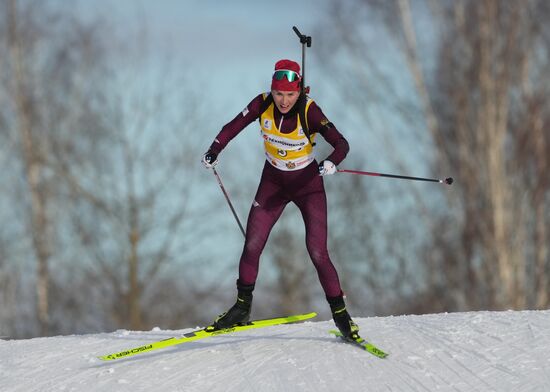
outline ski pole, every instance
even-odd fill
[[[440,179],[424,178],[398,175],[370,172],[354,170],[339,169],[337,172],[372,176],[387,177],[391,178],[411,180],[420,181],[426,181],[431,182],[444,183],[450,185],[453,183],[453,178],[449,177],[444,180]]]
[[[216,176],[219,185],[227,201],[232,212],[234,217],[236,220],[243,235],[244,236],[246,237],[245,231],[239,219],[227,193],[219,175],[218,174],[215,168],[212,168],[215,176]]]

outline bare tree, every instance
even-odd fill
[[[36,136],[33,136],[33,110],[31,93],[25,85],[25,76],[28,72],[28,64],[24,64],[21,43],[19,36],[20,29],[18,25],[17,5],[15,0],[11,0],[8,7],[9,43],[10,52],[14,74],[14,84],[12,92],[15,103],[19,137],[21,141],[22,154],[31,202],[31,229],[35,254],[38,263],[37,286],[37,312],[42,334],[48,334],[49,315],[48,302],[49,274],[48,265],[51,254],[49,235],[49,225],[47,213],[47,192],[43,178],[44,164],[44,159],[40,157],[41,153]]]
[[[195,321],[202,316],[198,310],[203,296],[184,304],[181,299],[209,289],[206,284],[201,288],[185,270],[197,259],[189,255],[207,238],[196,222],[203,212],[194,205],[193,193],[198,181],[197,163],[198,149],[191,134],[199,127],[200,111],[195,103],[199,101],[194,95],[188,82],[171,71],[168,66],[152,72],[145,63],[154,57],[146,45],[119,52],[121,58],[112,59],[114,63],[121,61],[134,66],[126,66],[123,73],[113,69],[110,73],[104,115],[105,126],[109,131],[109,155],[93,165],[81,161],[76,165],[65,164],[59,170],[66,178],[71,179],[71,199],[75,201],[75,213],[72,224],[77,241],[87,255],[89,272],[103,297],[99,300],[106,312],[103,328],[124,327],[139,329],[159,325],[177,326],[184,322]]]
[[[47,335],[50,331],[50,303],[51,265],[55,257],[58,229],[57,218],[53,213],[56,205],[60,205],[58,190],[59,180],[52,169],[51,163],[55,160],[53,147],[61,137],[62,122],[76,105],[78,98],[80,77],[92,79],[85,62],[93,47],[89,45],[80,45],[93,35],[93,30],[69,18],[64,19],[41,5],[13,0],[0,2],[0,7],[4,10],[1,25],[6,32],[2,45],[2,79],[6,81],[5,88],[0,92],[6,105],[2,111],[2,132],[8,144],[16,149],[6,152],[20,163],[20,167],[6,161],[8,165],[15,166],[25,180],[23,188],[14,187],[22,192],[13,199],[14,204],[27,203],[28,208],[21,208],[28,225],[27,232],[31,241],[32,256],[36,261],[36,311],[40,334]]]
[[[408,258],[415,260],[423,277],[414,294],[418,302],[431,304],[420,308],[409,301],[409,309],[436,310],[543,307],[547,305],[549,259],[548,254],[548,183],[541,171],[548,151],[548,133],[543,132],[548,116],[545,104],[548,94],[548,29],[544,22],[549,6],[544,1],[502,2],[493,0],[440,2],[399,0],[389,1],[372,1],[334,4],[331,13],[335,28],[325,38],[337,44],[337,56],[326,56],[324,64],[330,67],[343,64],[330,60],[344,58],[351,71],[337,80],[355,113],[368,128],[376,120],[364,107],[369,106],[379,107],[381,115],[392,116],[388,127],[383,128],[396,136],[388,153],[398,157],[396,166],[407,167],[406,160],[416,156],[429,161],[432,173],[452,173],[457,183],[444,192],[430,192],[422,195],[412,188],[408,189],[415,201],[414,208],[421,214],[406,214],[409,219],[416,218],[425,236],[419,239]],[[403,123],[414,137],[409,154],[395,154]],[[400,138],[401,146],[408,139]]]
[[[84,332],[122,327],[139,329],[155,325],[175,326],[200,319],[201,302],[211,287],[200,283],[193,263],[200,255],[196,250],[201,244],[205,228],[195,224],[204,211],[190,202],[197,179],[198,148],[188,132],[198,130],[201,113],[189,82],[165,67],[159,70],[145,63],[159,54],[147,52],[147,47],[131,47],[128,52],[122,49],[108,24],[95,19],[86,25],[67,12],[56,11],[36,2],[5,0],[0,3],[2,17],[0,28],[8,32],[0,42],[0,78],[6,82],[0,90],[0,136],[4,142],[0,156],[8,186],[12,208],[28,220],[28,227],[16,220],[1,238],[8,246],[6,266],[16,265],[21,279],[15,289],[5,293],[18,293],[18,311],[29,305],[23,293],[34,285],[27,272],[32,266],[18,261],[37,260],[36,311],[39,327],[17,332],[16,336],[46,335],[52,333]],[[2,208],[2,216],[9,216],[12,211]],[[19,238],[17,242],[8,243],[7,238]],[[1,272],[11,270],[2,263]],[[197,298],[193,301],[182,301],[182,298]]]

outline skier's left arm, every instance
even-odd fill
[[[207,168],[213,168],[218,162],[218,156],[231,140],[237,136],[243,129],[259,117],[260,113],[260,109],[264,100],[263,94],[258,94],[248,105],[248,106],[231,121],[225,125],[223,127],[207,151],[203,156],[202,161],[203,165]]]
[[[323,137],[334,149],[330,155],[324,160],[319,163],[319,171],[321,175],[334,174],[336,171],[336,166],[344,160],[349,151],[349,145],[347,141],[334,125],[333,123],[329,121],[320,108],[314,101],[310,106],[307,116],[309,130],[312,134],[316,132],[322,135]]]

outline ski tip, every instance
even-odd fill
[[[282,318],[292,321],[304,321],[313,318],[317,316],[317,313],[315,312],[310,312],[312,313],[297,314],[292,316],[284,317]]]
[[[97,358],[103,361],[109,361],[117,359],[111,355],[107,355],[105,356],[98,356]]]
[[[375,346],[371,343],[361,338],[358,340],[354,340],[345,338],[342,333],[338,330],[329,330],[329,333],[341,339],[345,342],[355,345],[379,358],[383,359],[390,355]]]
[[[313,312],[309,313],[299,314],[295,315],[286,317],[284,319],[288,320],[289,323],[305,321],[313,318],[317,316],[317,314],[316,312]]]

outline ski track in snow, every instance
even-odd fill
[[[103,362],[96,357],[184,333],[191,330],[137,332],[119,331],[103,334],[0,341],[0,392],[57,391],[165,391],[184,392],[221,391],[225,392],[316,391],[408,391],[515,391],[550,392],[550,311],[503,312],[477,312],[379,318],[357,318],[362,336],[390,354],[387,359],[380,359],[328,334],[334,323],[327,321],[277,326],[218,336],[112,362]]]

